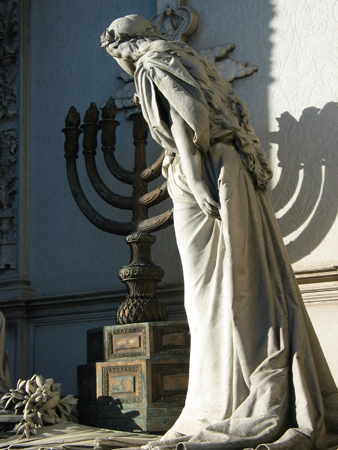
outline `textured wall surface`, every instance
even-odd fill
[[[272,192],[273,202],[291,259],[295,263],[295,268],[304,269],[337,265],[337,222],[338,200],[336,195],[338,180],[337,174],[338,124],[337,85],[335,78],[338,63],[337,46],[338,2],[334,0],[318,1],[303,0],[296,2],[277,2],[276,17],[270,25],[276,30],[273,38],[274,50],[272,58],[272,73],[273,80],[269,88],[270,108],[270,141],[273,145],[272,156],[279,167],[279,179]],[[282,23],[278,22],[278,17],[283,18]]]
[[[190,41],[195,48],[208,47],[227,42],[234,43],[237,48],[233,55],[234,59],[246,61],[252,65],[258,65],[260,71],[245,80],[235,81],[234,86],[242,98],[247,102],[251,115],[251,121],[271,161],[275,175],[271,185],[270,196],[295,270],[306,270],[337,265],[337,222],[338,200],[336,195],[338,182],[337,171],[338,117],[336,76],[338,60],[337,47],[338,4],[337,0],[253,1],[213,1],[213,8],[209,8],[209,2],[194,0],[188,3],[198,12],[201,22],[196,35]]]

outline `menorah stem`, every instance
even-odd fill
[[[119,272],[120,279],[127,284],[128,291],[128,295],[118,308],[116,315],[116,320],[117,324],[137,323],[141,322],[162,321],[168,319],[168,313],[164,304],[155,297],[155,286],[164,277],[164,272],[160,267],[153,264],[151,258],[151,247],[155,241],[155,236],[149,234],[145,232],[137,232],[127,236],[126,240],[131,248],[131,261],[128,266],[124,266]],[[147,182],[142,179],[141,175],[146,168],[146,146],[147,142],[148,126],[141,113],[132,114],[133,126],[133,134],[135,150],[134,163],[134,172],[135,176],[133,186],[133,198],[134,202],[133,213],[133,222],[139,224],[148,218],[148,209],[146,205],[142,204],[139,200],[147,194]]]
[[[132,221],[137,224],[148,218],[148,209],[146,206],[139,203],[139,198],[147,193],[147,182],[141,179],[140,174],[147,168],[146,159],[146,149],[148,130],[148,126],[141,112],[132,115],[131,117],[133,121],[133,134],[135,150],[134,159],[134,171],[135,177],[133,185],[133,196],[134,204]]]

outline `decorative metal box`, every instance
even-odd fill
[[[180,413],[184,404],[188,383],[190,341],[187,322],[148,322],[137,324],[110,326],[88,331],[87,336],[87,364],[78,367],[79,410],[81,423],[110,429],[130,431],[164,432],[172,426]]]

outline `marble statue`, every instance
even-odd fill
[[[272,174],[258,139],[249,123],[248,111],[228,82],[220,76],[212,64],[201,57],[185,43],[167,41],[144,17],[130,15],[113,22],[102,36],[102,45],[126,72],[133,75],[140,105],[153,137],[167,151],[162,170],[168,180],[168,189],[174,205],[174,226],[184,273],[185,287],[185,304],[191,335],[191,354],[189,384],[185,407],[175,424],[161,440],[148,446],[162,448],[227,450],[258,449],[338,449],[338,392],[307,314],[266,191]]]

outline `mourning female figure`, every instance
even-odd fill
[[[266,191],[272,174],[258,140],[248,122],[247,108],[239,99],[229,83],[220,76],[213,65],[203,59],[184,42],[169,42],[157,33],[148,20],[134,14],[114,21],[102,37],[102,45],[128,73],[133,75],[142,111],[154,139],[166,150],[163,171],[168,180],[168,189],[174,205],[174,226],[183,268],[185,285],[185,305],[191,336],[190,374],[186,404],[178,420],[161,441],[149,445],[157,447],[184,447],[189,450],[200,449],[310,449],[338,448],[338,395],[336,387],[306,312]]]

